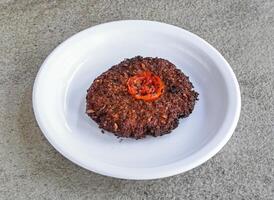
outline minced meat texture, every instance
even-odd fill
[[[156,136],[160,136],[169,133],[179,125],[179,118],[183,118],[189,116],[192,112],[199,93],[193,91],[193,86],[188,77],[184,75],[182,71],[176,68],[174,64],[164,59],[138,56],[130,59],[127,59],[116,65],[115,65],[95,79],[87,92],[86,101],[86,113],[98,124],[100,128],[113,133],[117,136],[122,137],[129,137],[138,139],[146,137],[147,135]],[[157,99],[153,101],[147,101],[135,99],[128,91],[127,82],[129,78],[144,71],[149,71],[161,78],[165,85],[163,94]]]

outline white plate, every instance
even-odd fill
[[[236,78],[230,66],[217,50],[196,35],[177,27],[163,23],[148,21],[131,20],[113,22],[91,27],[71,37],[56,48],[43,63],[36,78],[33,90],[33,106],[36,118],[41,129],[48,140],[60,153],[75,163],[85,168],[98,173],[109,176],[128,179],[152,179],[166,177],[187,171],[203,163],[217,153],[226,143],[232,135],[237,123],[240,112],[240,92]],[[199,99],[192,114],[187,118],[180,121],[180,126],[170,134],[155,138],[151,136],[141,140],[129,139],[120,139],[109,133],[102,134],[96,123],[90,120],[85,113],[85,101],[86,91],[97,76],[125,58],[130,58],[138,55],[168,59],[189,76],[195,88],[199,93]]]

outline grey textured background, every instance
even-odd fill
[[[0,0],[0,159],[0,199],[116,199],[269,199],[274,200],[274,40],[274,0],[254,0],[230,1],[220,0],[200,1],[196,0],[176,1],[125,1],[121,0],[115,1],[85,1],[63,1]],[[202,37],[218,49],[230,63],[237,76],[240,85],[242,96],[242,108],[240,120],[233,136],[226,146],[213,158],[201,166],[183,174],[168,178],[150,181],[131,181],[114,179],[95,174],[79,167],[64,158],[52,148],[43,136],[36,123],[33,115],[31,103],[31,95],[33,82],[40,65],[49,53],[61,42],[70,36],[88,27],[101,23],[121,19],[145,19],[161,21],[182,27]]]

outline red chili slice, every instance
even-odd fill
[[[159,76],[157,76],[149,71],[145,71],[129,78],[127,82],[128,90],[128,91],[131,95],[137,99],[141,99],[145,101],[152,101],[158,99],[162,94],[164,90],[164,84],[162,80],[161,80]]]

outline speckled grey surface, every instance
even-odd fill
[[[115,1],[92,1],[81,0],[60,1],[0,0],[0,161],[0,199],[100,199],[238,199],[274,199],[274,0],[262,0],[222,1],[218,0],[202,1],[195,0],[177,1],[125,1],[121,0]],[[133,181],[121,180],[105,177],[85,170],[68,161],[55,151],[43,136],[36,123],[32,112],[31,99],[32,86],[36,74],[41,64],[48,54],[61,42],[70,36],[88,27],[104,22],[122,19],[145,19],[161,21],[182,27],[204,38],[221,52],[231,65],[236,74],[240,85],[242,96],[242,108],[240,120],[233,136],[226,146],[215,156],[204,164],[186,173],[164,179],[149,181]]]

